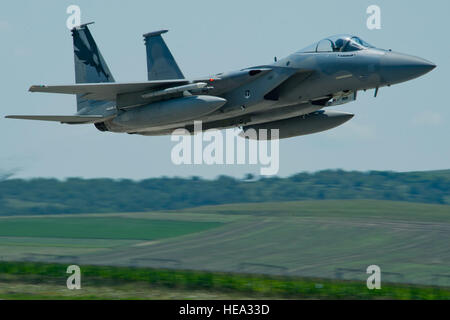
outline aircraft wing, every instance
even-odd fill
[[[57,93],[64,94],[79,94],[83,95],[83,98],[91,100],[100,100],[115,101],[117,96],[118,95],[137,92],[151,91],[168,88],[168,87],[177,86],[190,83],[189,81],[184,79],[178,79],[174,80],[163,80],[142,82],[126,83],[92,83],[68,85],[46,86],[48,85],[34,85],[30,87],[29,91],[32,92]]]
[[[111,117],[104,117],[100,115],[81,115],[67,116],[45,115],[9,115],[4,118],[16,119],[35,120],[48,121],[52,121],[64,123],[69,124],[85,124],[90,123],[101,122],[106,120]]]

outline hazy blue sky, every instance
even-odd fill
[[[170,151],[174,144],[169,137],[147,137],[99,132],[92,126],[70,126],[53,123],[2,119],[5,114],[71,114],[75,112],[75,98],[71,96],[29,93],[27,88],[33,84],[69,84],[74,82],[72,39],[65,25],[67,17],[66,9],[69,4],[78,4],[82,11],[82,22],[97,21],[91,30],[107,62],[117,81],[146,81],[145,49],[142,38],[143,33],[164,28],[170,29],[165,39],[186,77],[196,77],[271,62],[274,56],[283,57],[331,34],[352,33],[379,47],[420,56],[436,63],[438,68],[421,78],[389,88],[381,89],[377,99],[373,98],[373,92],[360,93],[357,101],[334,109],[356,113],[355,117],[343,126],[318,134],[282,140],[280,146],[280,175],[285,176],[301,171],[312,171],[330,168],[341,168],[349,170],[393,170],[402,171],[450,168],[450,114],[449,105],[450,45],[448,19],[450,1],[272,1],[99,1],[2,1],[0,5],[0,86],[1,90],[0,149],[0,171],[17,170],[17,177],[120,177],[138,179],[161,176],[185,176],[198,175],[211,178],[221,174],[241,176],[248,172],[259,173],[259,166],[174,166],[170,160]],[[370,31],[366,27],[366,7],[374,3],[381,7],[382,29]]]

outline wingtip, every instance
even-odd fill
[[[45,85],[34,85],[30,86],[28,91],[30,92],[34,92],[38,91],[38,88],[44,88],[47,86]]]

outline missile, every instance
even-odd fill
[[[325,111],[321,110],[308,114],[308,115],[260,124],[245,126],[239,136],[249,139],[266,140],[271,140],[271,130],[278,129],[279,131],[279,139],[287,138],[315,133],[331,129],[344,123],[351,119],[354,115],[350,113],[333,111]],[[261,130],[266,129],[267,131]]]
[[[205,88],[208,84],[203,82],[198,82],[196,83],[190,84],[173,87],[172,87],[165,89],[151,92],[141,95],[141,97],[145,99],[160,96],[187,91],[192,90],[196,90]]]

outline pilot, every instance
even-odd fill
[[[334,52],[338,52],[342,51],[342,49],[344,45],[344,40],[341,38],[335,41],[335,46],[333,50]]]

